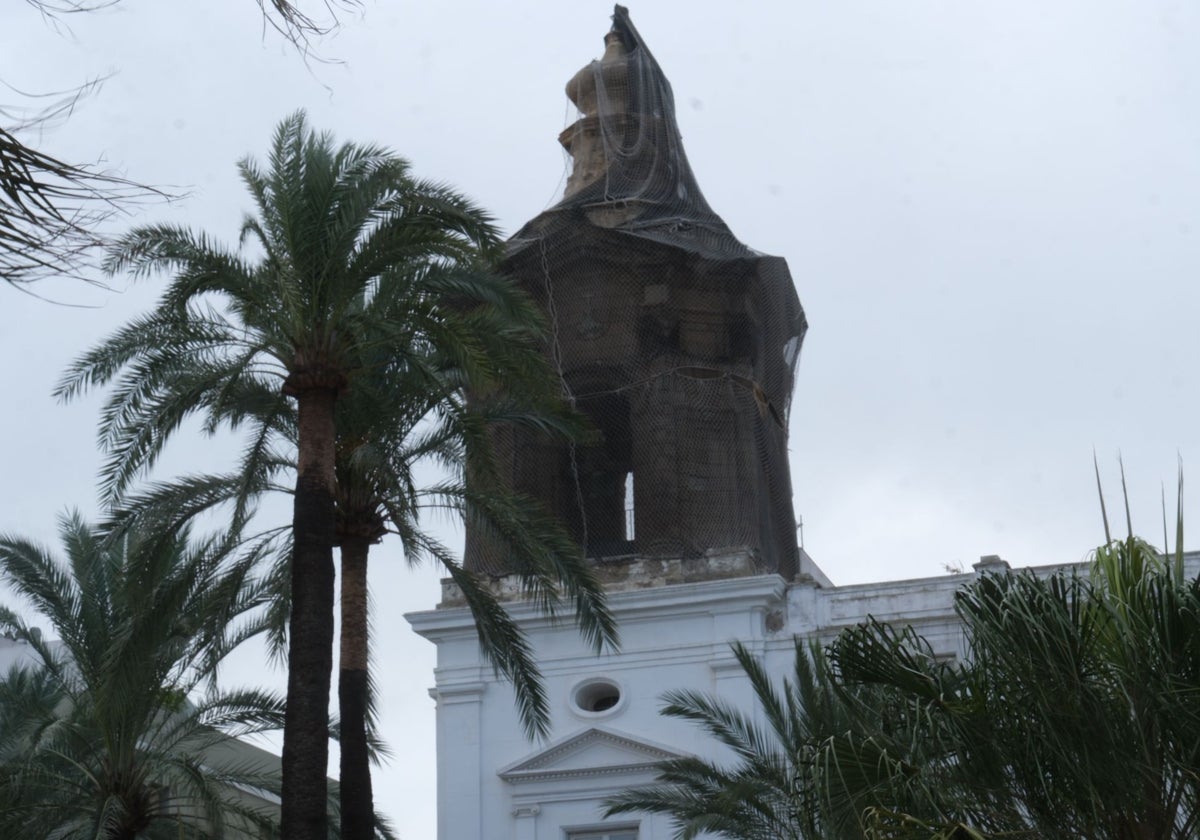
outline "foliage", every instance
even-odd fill
[[[243,795],[242,790],[279,791],[278,771],[224,749],[230,737],[277,729],[283,721],[283,699],[254,689],[220,690],[215,686],[219,665],[236,646],[260,630],[268,592],[250,575],[257,558],[216,539],[190,545],[186,531],[109,539],[75,515],[61,521],[62,556],[15,536],[0,537],[0,576],[48,621],[61,642],[48,642],[9,608],[0,608],[0,628],[30,647],[37,665],[14,668],[0,679],[0,835],[8,837],[89,838],[174,837],[185,828],[231,837],[256,837],[275,828],[275,816]]]
[[[533,392],[549,381],[539,369],[531,381],[514,370],[503,393],[466,402],[460,389],[430,388],[423,378],[397,365],[387,365],[344,395],[337,405],[338,442],[336,460],[337,538],[342,551],[342,649],[339,693],[342,778],[360,791],[371,783],[364,767],[350,767],[357,737],[374,760],[388,750],[377,735],[375,698],[369,675],[355,678],[351,664],[364,671],[367,658],[365,626],[355,635],[355,621],[365,622],[366,601],[354,599],[346,589],[356,574],[350,555],[360,550],[364,593],[367,549],[388,534],[397,535],[407,563],[437,562],[459,581],[475,609],[483,650],[513,682],[521,717],[530,735],[544,733],[549,717],[549,706],[535,659],[519,629],[490,594],[485,581],[463,569],[452,552],[423,526],[424,518],[448,512],[470,518],[476,528],[490,530],[522,563],[530,595],[554,611],[561,591],[575,594],[580,605],[577,614],[587,635],[596,643],[615,641],[615,626],[601,599],[599,588],[581,561],[578,548],[559,525],[538,512],[535,503],[513,495],[483,476],[495,468],[488,430],[501,423],[568,432],[574,428],[557,403]],[[199,475],[157,484],[127,499],[115,515],[121,528],[137,529],[144,520],[166,515],[183,522],[217,504],[225,504],[232,522],[247,522],[255,501],[264,493],[289,492],[296,444],[294,414],[263,398],[254,439],[271,438],[270,447],[250,447],[238,469],[226,475]],[[285,622],[288,611],[287,533],[267,529],[257,539],[279,539],[272,574],[276,595],[271,609],[270,634],[277,655],[285,646]],[[348,685],[360,680],[366,696],[347,701]],[[444,379],[455,375],[452,366],[433,363]],[[441,478],[421,480],[435,466]],[[355,605],[365,614],[357,619],[352,613]],[[474,479],[467,482],[468,463]]]
[[[615,638],[599,585],[581,559],[533,528],[515,499],[494,499],[485,492],[489,466],[486,425],[512,415],[512,404],[500,395],[547,390],[550,379],[535,345],[541,325],[534,303],[486,266],[499,243],[488,216],[452,190],[411,177],[407,162],[379,146],[335,145],[329,135],[315,133],[299,113],[280,124],[266,169],[247,159],[238,166],[258,211],[243,223],[241,251],[224,249],[202,234],[171,226],[147,227],[131,232],[109,255],[108,270],[172,276],[158,307],[76,361],[60,385],[58,395],[68,399],[95,385],[114,384],[102,412],[101,443],[108,456],[102,476],[106,498],[120,503],[186,418],[199,415],[206,430],[243,429],[249,441],[239,468],[222,476],[194,476],[156,487],[134,499],[160,510],[173,499],[187,515],[229,499],[235,531],[247,521],[257,497],[296,478],[290,571],[289,681],[303,685],[310,719],[295,738],[285,732],[285,792],[289,771],[287,743],[312,736],[325,722],[332,639],[332,544],[346,541],[352,512],[366,517],[355,525],[374,541],[389,527],[400,533],[411,561],[434,558],[462,585],[477,616],[485,652],[516,683],[530,728],[544,727],[546,705],[525,640],[479,579],[461,568],[451,554],[418,528],[418,513],[432,504],[481,513],[524,539],[531,552],[522,558],[527,587],[550,610],[565,596],[573,598],[584,628],[598,644]],[[424,492],[416,485],[414,469],[426,457],[454,466],[459,478]],[[325,763],[314,742],[302,764],[313,771]],[[532,422],[559,422],[547,414]]]
[[[342,396],[337,404],[336,497],[338,542],[360,538],[374,544],[389,534],[397,537],[409,566],[434,561],[465,590],[467,601],[476,606],[484,651],[515,684],[523,722],[530,736],[545,735],[549,708],[538,670],[519,630],[491,595],[487,580],[464,569],[454,553],[423,526],[426,519],[447,514],[461,516],[505,546],[524,579],[525,594],[552,613],[561,609],[563,595],[572,598],[586,638],[594,645],[616,644],[616,624],[603,603],[602,591],[574,543],[559,524],[540,512],[536,503],[507,490],[494,478],[496,455],[488,431],[499,425],[522,425],[550,433],[575,434],[575,422],[549,394],[537,392],[550,380],[537,365],[524,374],[506,359],[494,358],[497,369],[508,370],[503,391],[484,398],[465,399],[460,372],[434,358],[432,349],[420,371],[390,363]],[[260,540],[274,541],[276,594],[269,631],[276,655],[285,649],[288,600],[286,577],[287,533],[279,528],[261,530],[248,526],[259,501],[268,493],[292,494],[296,444],[295,416],[279,393],[264,392],[236,407],[250,427],[249,445],[236,469],[222,474],[199,474],[153,484],[123,497],[113,513],[115,527],[136,530],[143,521],[167,517],[180,524],[223,504],[222,520]],[[434,370],[440,385],[432,388],[426,374]],[[515,335],[505,355],[521,347]]]
[[[279,460],[274,432],[297,407],[281,397],[327,383],[343,396],[382,363],[408,365],[431,387],[440,387],[437,371],[429,366],[428,345],[451,345],[477,321],[493,328],[498,321],[536,322],[531,305],[504,281],[476,269],[479,245],[496,242],[489,218],[451,190],[410,177],[408,163],[380,147],[347,144],[335,150],[331,136],[313,132],[300,112],[278,126],[267,171],[247,157],[237,166],[258,211],[242,224],[242,253],[225,249],[205,235],[172,225],[141,227],[128,234],[110,252],[105,269],[141,279],[162,272],[172,277],[156,308],[133,321],[72,364],[55,392],[66,401],[95,386],[114,384],[102,410],[100,444],[109,455],[102,472],[102,494],[112,502],[128,490],[135,478],[153,466],[171,436],[189,416],[201,415],[206,433],[227,427],[249,431],[248,459]],[[487,381],[491,354],[504,352],[513,330],[474,330],[473,341],[457,348],[458,363],[478,381]],[[458,308],[442,304],[460,299]]]
[[[1169,560],[1132,535],[1098,548],[1090,574],[1072,568],[1050,572],[984,573],[958,593],[956,606],[970,649],[965,663],[940,662],[920,635],[871,620],[844,632],[824,650],[797,645],[795,675],[776,689],[761,663],[742,648],[734,648],[754,688],[758,708],[752,714],[696,692],[669,694],[663,714],[695,721],[733,751],[733,761],[678,760],[664,765],[656,788],[626,791],[610,801],[610,813],[645,810],[673,815],[683,839],[708,831],[731,838],[989,838],[1066,836],[1102,840],[1185,840],[1200,829],[1200,579],[1184,579],[1181,552]]]
[[[820,836],[817,810],[813,808],[815,791],[803,783],[815,764],[817,746],[852,726],[848,709],[832,689],[826,659],[796,640],[793,675],[777,690],[764,664],[739,643],[732,648],[754,689],[762,713],[755,718],[721,699],[696,691],[673,691],[664,697],[663,715],[690,721],[731,751],[736,761],[727,765],[693,756],[662,763],[657,786],[627,790],[609,800],[608,814],[647,811],[671,815],[679,825],[676,837],[690,840],[707,832],[747,840],[784,840]]]

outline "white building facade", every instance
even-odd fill
[[[524,737],[510,688],[482,658],[470,612],[457,604],[454,587],[446,587],[441,608],[407,616],[418,633],[438,645],[433,696],[437,703],[438,835],[441,840],[666,840],[673,835],[669,817],[657,815],[603,819],[603,799],[624,787],[651,783],[656,762],[684,754],[720,759],[722,747],[685,722],[660,716],[661,696],[672,689],[692,689],[712,693],[747,711],[754,708],[753,691],[729,648],[738,641],[762,658],[772,672],[786,675],[791,670],[796,638],[828,640],[867,617],[913,626],[942,658],[963,655],[963,635],[953,609],[954,591],[977,575],[1008,567],[997,558],[984,558],[973,573],[835,588],[803,554],[803,572],[790,582],[775,574],[755,574],[748,555],[728,553],[684,561],[621,560],[605,565],[611,607],[620,625],[621,650],[597,655],[585,646],[568,620],[549,621],[526,602],[508,605],[535,648],[552,705],[552,732],[545,743],[532,743]]]

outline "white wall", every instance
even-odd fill
[[[870,614],[882,620],[914,623],[940,655],[961,655],[962,636],[952,612],[953,592],[974,574],[838,588],[818,585],[819,573],[808,582],[789,584],[775,574],[663,585],[611,592],[608,601],[620,624],[621,650],[596,655],[584,645],[569,622],[552,623],[521,602],[509,606],[535,647],[552,706],[552,732],[546,743],[532,743],[523,735],[510,688],[482,661],[469,612],[463,607],[443,608],[407,616],[416,630],[439,647],[433,695],[438,705],[438,836],[444,840],[475,838],[510,840],[563,840],[567,829],[603,825],[600,803],[614,790],[653,779],[652,763],[677,753],[717,757],[723,748],[686,723],[660,716],[661,696],[671,689],[689,688],[717,694],[744,708],[753,709],[753,694],[730,650],[730,641],[741,641],[781,674],[791,670],[795,636],[829,637]],[[609,711],[588,714],[572,705],[572,692],[582,681],[607,678],[620,687],[621,701]],[[639,822],[639,840],[667,840],[672,832],[666,817],[610,820],[615,826]]]

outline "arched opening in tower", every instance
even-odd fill
[[[568,449],[563,465],[567,485],[575,488],[575,503],[568,506],[567,523],[590,557],[626,556],[635,552],[635,542],[632,527],[634,500],[632,496],[634,463],[629,401],[623,393],[595,387],[588,390],[594,395],[580,397],[577,408],[587,416],[594,428],[587,440]]]

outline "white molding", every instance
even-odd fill
[[[612,592],[606,595],[607,605],[619,622],[644,615],[657,616],[683,606],[691,613],[736,612],[759,604],[785,601],[788,583],[777,573],[690,583],[680,583],[642,589]],[[447,641],[468,631],[474,635],[474,621],[467,607],[453,607],[407,613],[405,617],[418,634],[436,643]],[[527,602],[512,602],[504,605],[510,616],[528,633],[546,627],[562,626],[572,613],[566,608],[555,619],[543,615],[534,604]]]
[[[533,754],[501,768],[496,775],[510,784],[524,784],[631,774],[652,770],[661,762],[686,756],[671,748],[600,727],[591,727],[552,744]],[[581,768],[563,768],[552,766],[568,757],[584,752],[592,745],[598,743],[614,745],[644,757],[644,760],[626,761],[622,763]]]
[[[428,690],[430,695],[438,703],[455,704],[479,703],[489,684],[481,682],[440,684]]]

